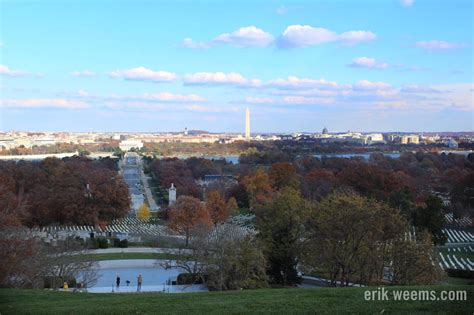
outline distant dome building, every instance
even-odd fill
[[[328,130],[325,126],[323,130],[322,129],[322,134],[326,135],[327,133],[328,135]]]

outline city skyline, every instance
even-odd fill
[[[66,7],[55,1],[33,2],[1,1],[2,15],[0,38],[0,130],[145,132],[178,131],[185,128],[215,132],[245,132],[245,108],[252,111],[252,133],[320,132],[326,125],[330,131],[399,132],[473,131],[473,124],[472,5],[470,1],[388,1],[366,2],[364,7],[354,2],[286,2],[268,1],[220,3],[122,2],[116,6],[112,1],[72,2]]]

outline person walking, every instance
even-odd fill
[[[142,284],[143,278],[142,280],[142,276],[140,273],[137,279],[137,290],[138,292],[141,291]]]
[[[116,280],[116,285],[117,289],[119,289],[120,283],[121,280],[119,275],[117,275]]]

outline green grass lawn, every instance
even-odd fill
[[[101,260],[111,260],[132,259],[160,259],[164,260],[171,259],[176,259],[177,255],[170,254],[164,253],[103,253],[99,254],[91,254],[79,255],[74,258],[82,260],[96,261]]]
[[[473,283],[474,283],[474,279],[457,278],[453,277],[445,277],[445,281],[447,284],[454,285],[467,285]]]
[[[269,289],[236,291],[201,293],[170,294],[162,293],[100,294],[58,292],[37,290],[0,289],[0,314],[7,314],[249,314],[262,314],[275,313],[282,314],[305,313],[383,313],[459,313],[472,314],[473,310],[474,286],[413,286],[409,287],[390,287],[389,290],[434,290],[438,292],[442,290],[467,290],[467,301],[365,301],[364,292],[368,290],[374,290],[378,288],[327,288],[305,289]]]

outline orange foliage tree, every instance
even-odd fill
[[[279,190],[285,187],[291,187],[297,189],[299,188],[299,180],[296,171],[295,167],[290,163],[286,162],[282,162],[280,163],[274,163],[270,168],[269,172],[269,176],[270,182],[273,188]]]
[[[199,199],[188,196],[180,196],[169,212],[169,225],[171,229],[181,234],[184,234],[186,239],[186,247],[189,243],[189,239],[192,229],[199,225],[211,225],[212,223],[209,212],[203,203]]]
[[[259,206],[270,200],[273,194],[273,190],[270,184],[269,176],[263,170],[259,169],[254,174],[246,176],[243,181],[250,198],[250,206],[252,210]]]
[[[208,193],[206,204],[211,219],[214,224],[221,223],[225,222],[229,216],[229,213],[224,199],[218,190],[213,190]]]

